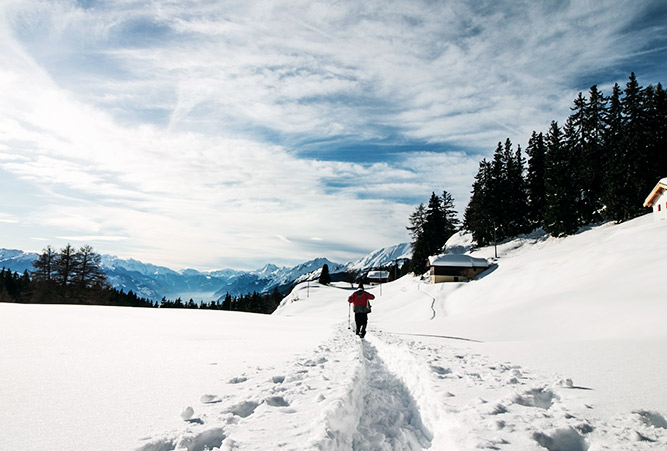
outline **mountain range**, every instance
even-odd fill
[[[142,262],[132,259],[123,259],[109,255],[102,254],[101,265],[112,287],[127,292],[131,291],[139,296],[158,302],[161,298],[203,301],[217,301],[228,293],[234,297],[254,292],[262,293],[271,291],[276,288],[282,292],[288,291],[295,283],[318,278],[324,264],[327,264],[333,278],[340,277],[346,271],[351,270],[360,273],[387,265],[398,259],[409,258],[412,252],[409,242],[376,250],[358,260],[342,264],[333,262],[325,258],[319,258],[302,263],[293,267],[279,267],[270,263],[255,271],[245,271],[226,269],[205,272],[194,269],[188,269],[177,271],[164,267]],[[32,264],[40,254],[10,249],[0,249],[0,266],[20,273],[33,270]]]

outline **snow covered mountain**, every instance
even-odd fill
[[[307,280],[314,280],[318,278],[324,264],[328,265],[331,274],[341,273],[348,269],[361,272],[388,264],[397,258],[409,256],[411,252],[408,243],[373,251],[367,256],[354,262],[343,264],[333,262],[325,258],[319,258],[291,267],[279,267],[270,263],[255,271],[242,271],[227,269],[206,272],[190,269],[179,271],[131,259],[122,259],[109,255],[102,255],[102,267],[108,279],[113,286],[126,292],[132,291],[142,297],[157,301],[162,298],[203,301],[219,300],[228,293],[234,297],[254,292],[269,292],[276,288],[282,291],[288,290],[296,283]],[[18,250],[0,249],[0,266],[16,272],[31,271],[33,262],[39,255]]]
[[[39,254],[34,253],[27,253],[20,250],[8,249],[0,249],[0,268],[5,267],[3,268],[9,269],[15,272],[22,273],[27,270],[32,271],[33,269],[32,262],[36,260]]]
[[[347,268],[353,270],[362,272],[369,269],[382,267],[398,260],[412,257],[412,249],[410,243],[402,243],[397,245],[376,250],[364,257],[347,265]]]

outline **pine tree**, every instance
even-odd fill
[[[528,206],[528,216],[529,222],[532,227],[538,227],[543,225],[543,211],[545,203],[545,183],[544,178],[546,147],[544,141],[544,137],[542,133],[537,134],[534,130],[527,146],[526,152],[529,157],[526,178],[526,186]]]
[[[446,191],[443,191],[442,198],[442,208],[444,215],[445,224],[444,228],[445,242],[454,234],[459,230],[461,223],[458,218],[457,213],[454,206],[454,200],[451,194]]]
[[[226,294],[223,301],[221,305],[221,309],[224,310],[232,310],[232,298],[230,294],[228,293],[226,293]]]
[[[642,89],[637,80],[635,74],[631,73],[629,80],[626,85],[622,102],[623,110],[623,131],[627,155],[626,160],[629,164],[627,174],[628,180],[626,184],[630,190],[627,204],[624,209],[624,220],[633,218],[642,213],[642,206],[647,190],[651,189],[657,180],[653,180],[650,186],[645,182],[643,175],[646,169],[652,163],[646,153],[645,132],[645,117],[643,109],[643,102]]]
[[[607,156],[606,165],[603,178],[603,199],[605,206],[603,217],[619,222],[625,218],[625,205],[630,202],[629,197],[630,189],[627,185],[629,181],[627,173],[630,164],[629,157],[625,143],[621,97],[621,90],[618,84],[615,84],[609,102],[606,119],[605,143]]]
[[[329,285],[331,282],[331,276],[329,272],[329,268],[327,264],[325,263],[322,268],[321,273],[319,277],[318,282],[323,285]]]
[[[645,167],[643,173],[644,177],[641,183],[646,187],[645,192],[650,191],[657,181],[667,176],[667,94],[660,83],[656,87],[648,86],[642,93],[645,121],[644,131],[645,155],[644,159]]]
[[[526,183],[523,175],[525,163],[521,151],[521,147],[517,145],[517,150],[513,153],[511,143],[508,137],[505,146],[506,161],[505,178],[505,185],[504,189],[505,197],[501,200],[504,206],[503,219],[505,223],[506,235],[504,238],[512,237],[530,230],[530,223],[528,217],[528,204]]]
[[[413,253],[411,261],[412,269],[415,274],[422,274],[426,269],[429,256],[442,252],[446,242],[458,229],[458,220],[453,209],[453,197],[444,190],[442,199],[433,192],[426,208],[421,204],[410,217],[411,225],[408,229],[413,237],[412,247]]]
[[[603,208],[603,182],[604,172],[607,165],[607,155],[605,151],[605,143],[604,139],[606,131],[605,124],[607,104],[607,100],[594,84],[589,91],[589,99],[586,106],[583,126],[587,140],[584,145],[582,160],[583,165],[578,170],[579,176],[582,181],[582,198],[584,206],[583,219],[585,224],[602,220],[601,212]]]
[[[474,239],[479,246],[483,246],[491,242],[493,239],[494,224],[490,210],[491,198],[491,163],[484,159],[479,164],[479,168],[474,180],[470,200],[464,214],[464,227],[472,233]]]
[[[507,155],[501,142],[498,142],[491,165],[490,176],[485,209],[488,211],[494,230],[496,230],[498,236],[503,237],[507,236],[505,220],[505,210],[503,205],[506,195],[506,169],[508,165],[507,160]],[[506,141],[506,146],[512,144]]]
[[[566,124],[566,136],[564,136],[557,122],[553,121],[546,139],[547,145],[545,172],[546,201],[544,213],[544,229],[552,235],[557,236],[572,234],[578,229],[577,213],[574,207],[578,195],[576,187],[572,183],[573,166],[568,144],[568,140],[576,140],[576,134],[571,123]]]
[[[425,240],[424,235],[424,230],[427,219],[426,208],[422,202],[411,215],[409,219],[411,225],[407,227],[412,238],[411,245],[413,253],[412,261],[419,261],[420,265],[413,265],[413,271],[416,274],[420,274],[424,272],[425,268],[425,260],[428,256],[423,244]]]
[[[578,95],[574,101],[574,105],[571,109],[572,113],[568,118],[564,131],[565,136],[563,143],[569,156],[572,172],[567,182],[573,184],[578,194],[574,200],[572,207],[576,212],[577,224],[589,223],[592,215],[592,207],[587,206],[585,201],[589,196],[589,189],[588,185],[589,177],[588,170],[592,163],[586,159],[585,151],[588,140],[586,125],[586,114],[587,102],[580,91]]]
[[[530,226],[527,187],[523,174],[525,161],[522,156],[520,146],[513,152],[511,139],[507,138],[504,145],[499,141],[493,160],[488,166],[481,166],[479,176],[473,185],[472,208],[468,215],[468,226],[471,221],[478,223],[472,231],[478,244],[482,245],[494,240],[502,240],[527,231]]]
[[[448,237],[444,237],[445,225],[445,214],[442,205],[442,199],[433,192],[429,200],[426,212],[426,221],[424,225],[424,238],[429,242],[428,246],[430,249],[437,250],[441,249],[444,245]]]
[[[422,235],[423,233],[424,225],[426,221],[426,208],[422,202],[409,217],[409,221],[410,225],[406,228],[410,233],[412,240],[411,242],[413,246]]]

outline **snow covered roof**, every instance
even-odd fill
[[[651,207],[655,201],[667,188],[667,177],[661,179],[653,189],[652,191],[646,199],[643,205],[646,207]]]
[[[477,258],[464,254],[443,254],[441,255],[428,257],[430,266],[465,267],[480,268],[478,267],[485,268],[490,266],[487,260],[482,258]]]
[[[387,271],[370,271],[367,275],[368,278],[373,279],[379,279],[388,278],[389,276],[389,272]]]

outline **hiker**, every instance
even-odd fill
[[[365,291],[362,283],[360,283],[357,290],[348,298],[348,302],[354,305],[356,329],[356,334],[362,338],[365,336],[368,318],[367,314],[371,312],[371,305],[369,301],[375,298],[375,296]]]

